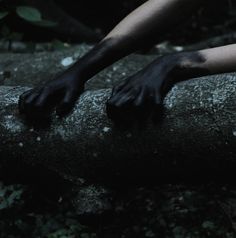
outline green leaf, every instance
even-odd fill
[[[68,48],[69,47],[67,43],[66,45],[65,43],[61,41],[56,39],[57,40],[53,40],[51,44],[52,44],[53,49],[59,50],[63,50]]]
[[[32,24],[42,27],[54,27],[58,24],[57,23],[52,21],[46,20],[39,20],[41,21],[33,22],[32,23]]]
[[[42,18],[41,14],[39,10],[35,8],[26,6],[20,6],[16,8],[16,11],[17,15],[27,21],[32,22],[38,22],[42,20]]]
[[[206,221],[202,223],[202,227],[205,229],[207,229],[211,230],[215,229],[215,226],[213,222],[211,221]]]
[[[2,12],[0,12],[0,20],[6,17],[9,13],[6,11]]]

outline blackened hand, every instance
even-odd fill
[[[54,80],[48,82],[42,87],[31,90],[24,93],[20,96],[19,103],[19,111],[29,117],[46,117],[50,115],[54,108],[56,108],[56,111],[59,116],[63,116],[69,113],[72,109],[77,99],[83,90],[84,83],[79,83],[78,76],[70,72],[66,72]]]
[[[162,110],[162,104],[163,98],[169,89],[171,85],[172,79],[174,77],[174,73],[178,63],[175,56],[171,57],[168,56],[160,58],[152,63],[147,67],[141,71],[134,75],[129,78],[123,83],[114,88],[111,96],[107,103],[107,111],[108,117],[117,122],[130,122],[136,120],[144,120],[148,118],[151,113],[154,117],[154,119],[158,119],[161,114]]]

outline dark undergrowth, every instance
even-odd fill
[[[1,181],[0,186],[0,237],[3,238],[45,238],[74,238],[79,237],[83,238],[98,237],[108,238],[129,237],[155,237],[178,238],[231,238],[236,237],[235,227],[236,217],[236,212],[235,208],[236,200],[236,191],[234,187],[230,186],[222,186],[211,184],[198,186],[166,185],[148,188],[129,188],[123,189],[115,197],[111,211],[107,214],[101,214],[95,219],[85,219],[77,214],[70,200],[70,195],[61,194],[57,199],[44,191],[34,186],[5,184]]]

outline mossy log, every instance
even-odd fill
[[[194,79],[175,85],[165,98],[163,119],[158,125],[148,121],[144,128],[139,128],[134,125],[127,130],[117,128],[107,117],[105,108],[106,102],[110,95],[112,89],[103,89],[92,91],[86,91],[79,99],[71,115],[63,119],[56,118],[53,114],[50,129],[36,129],[25,122],[23,118],[18,115],[17,104],[19,95],[28,89],[24,87],[0,87],[0,154],[1,162],[14,161],[20,161],[32,164],[39,164],[58,172],[65,177],[76,178],[84,178],[93,182],[104,181],[111,183],[117,178],[119,182],[121,179],[137,181],[149,180],[156,181],[160,178],[182,177],[186,179],[195,178],[200,178],[204,175],[213,176],[220,176],[226,173],[234,177],[236,166],[236,105],[236,73],[231,73]]]

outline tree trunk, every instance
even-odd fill
[[[84,178],[94,182],[102,180],[107,182],[125,180],[143,181],[153,179],[176,177],[184,177],[185,179],[196,178],[200,179],[203,175],[216,176],[226,173],[233,176],[236,168],[236,127],[236,112],[235,107],[236,95],[235,91],[236,85],[236,74],[225,74],[191,80],[177,84],[167,95],[164,104],[165,110],[162,121],[157,125],[149,121],[145,127],[139,128],[134,125],[128,131],[115,127],[106,115],[105,104],[111,93],[111,89],[103,89],[85,92],[80,98],[72,114],[62,120],[53,116],[50,128],[46,129],[36,129],[29,125],[18,115],[17,108],[18,96],[27,89],[23,87],[0,87],[0,157],[2,162],[15,161],[20,161],[32,164],[39,164],[58,172],[65,177],[77,178]]]

